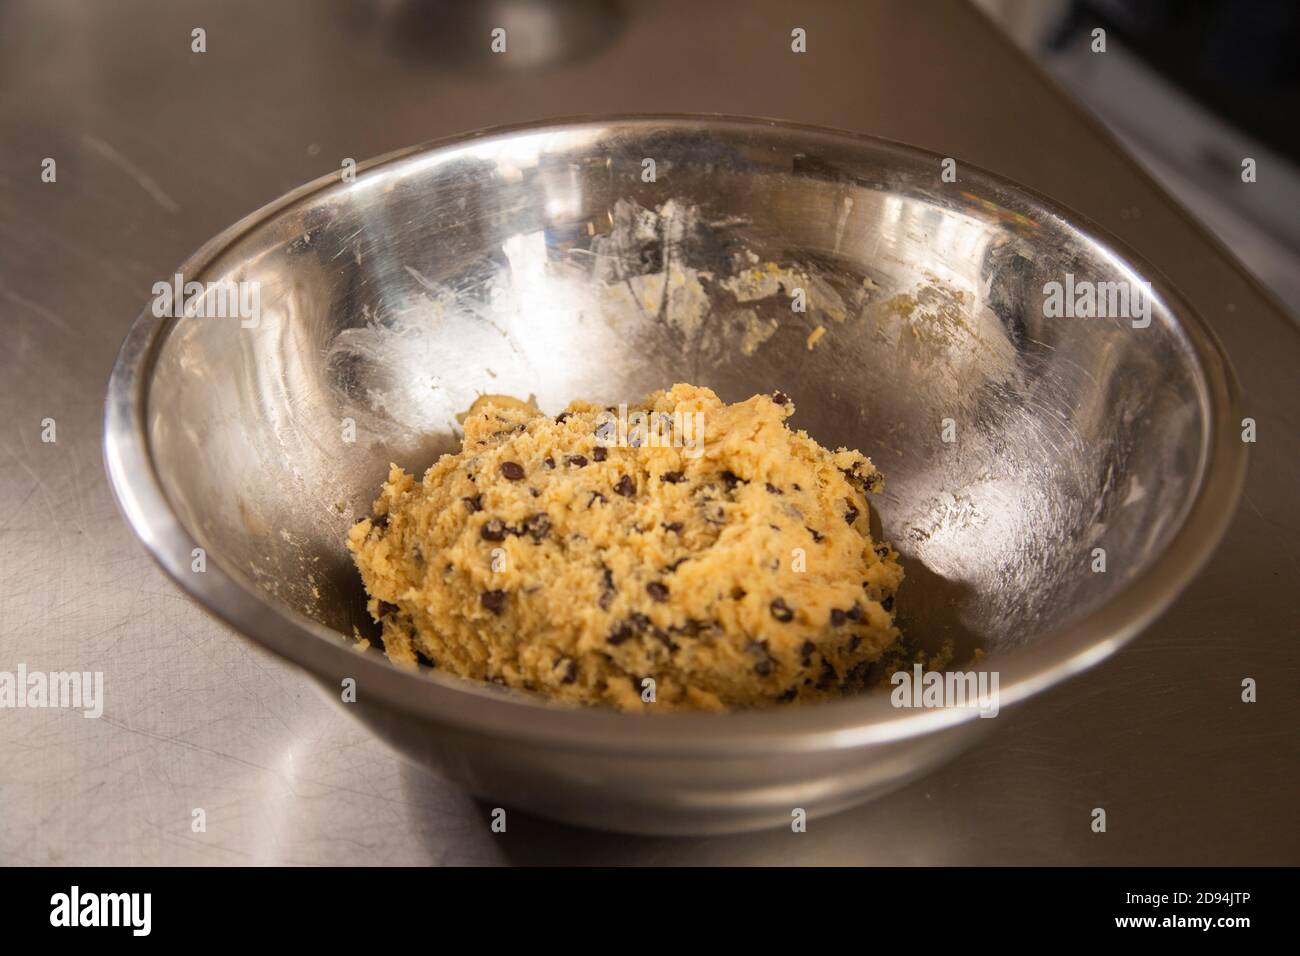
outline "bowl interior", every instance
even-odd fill
[[[1205,464],[1210,404],[1195,353],[1165,301],[1110,249],[1010,185],[958,166],[956,182],[944,182],[941,158],[876,141],[768,124],[713,120],[648,120],[530,129],[407,154],[318,188],[244,230],[189,281],[243,283],[244,299],[217,316],[177,319],[159,347],[146,405],[149,440],[160,481],[179,517],[212,559],[256,591],[345,635],[372,632],[360,583],[343,543],[348,526],[368,510],[391,461],[418,473],[458,443],[456,416],[483,392],[530,396],[552,413],[576,396],[613,404],[683,380],[709,386],[729,401],[780,388],[797,401],[795,423],[825,445],[861,448],[886,475],[886,490],[873,502],[884,534],[902,553],[908,577],[898,600],[903,629],[928,648],[952,641],[959,658],[977,644],[996,654],[1030,642],[1097,609],[1165,548],[1187,511]],[[1087,318],[1079,296],[1089,282],[1099,297],[1131,293],[1126,312]],[[1056,316],[1050,283],[1060,283],[1076,314]],[[199,311],[223,311],[210,291]]]

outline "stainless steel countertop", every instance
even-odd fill
[[[1300,335],[1258,285],[976,11],[955,3],[592,3],[589,16],[548,29],[517,0],[499,14],[466,4],[288,0],[273,3],[30,0],[0,7],[0,670],[103,670],[106,711],[97,721],[70,710],[0,710],[0,862],[15,863],[1112,863],[1300,863],[1295,803],[1300,776],[1300,678],[1294,646],[1300,627],[1300,416],[1296,415]],[[99,446],[102,393],[116,347],[153,286],[210,235],[294,186],[357,159],[466,129],[584,112],[711,111],[769,116],[871,132],[972,161],[1050,195],[1111,230],[1163,270],[1219,332],[1259,425],[1244,500],[1213,563],[1159,622],[1118,655],[1072,682],[1004,715],[987,741],[940,771],[870,805],[788,832],[710,839],[643,839],[576,830],[512,814],[505,835],[489,831],[489,807],[403,763],[291,668],[209,618],[161,575],[119,517],[103,475]],[[511,53],[495,58],[486,49],[494,16],[506,17]],[[790,29],[808,30],[808,54],[789,53]],[[1259,702],[1240,702],[1242,678],[1258,680]],[[1091,832],[1091,808],[1107,809],[1108,832]],[[207,53],[190,52],[192,28],[207,29]],[[57,183],[40,181],[42,158],[57,159]],[[44,418],[57,420],[57,442],[41,442]],[[191,832],[192,809],[202,807],[208,831]]]

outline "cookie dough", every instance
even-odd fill
[[[893,596],[903,577],[895,551],[870,537],[867,495],[883,485],[869,458],[845,448],[832,452],[785,424],[794,403],[780,391],[728,406],[707,388],[678,384],[630,409],[610,409],[578,401],[553,418],[516,399],[485,395],[465,415],[462,452],[443,456],[419,481],[394,464],[370,517],[352,527],[347,541],[364,581],[389,659],[409,667],[422,663],[471,679],[492,681],[568,702],[612,706],[626,710],[724,710],[830,698],[865,686],[873,664],[900,635],[893,621]]]

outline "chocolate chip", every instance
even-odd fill
[[[500,466],[500,471],[505,478],[511,481],[515,481],[522,480],[525,475],[525,471],[522,465],[516,462],[510,461],[505,461]]]
[[[571,413],[567,412],[561,412],[554,419],[557,424],[562,424],[570,417]]]
[[[603,610],[607,610],[615,597],[616,591],[612,572],[608,567],[604,567],[602,580],[603,588],[602,593],[598,600],[599,607]]]
[[[846,682],[860,686],[866,684],[873,666],[873,662],[869,661],[860,661],[848,670],[846,677]]]
[[[772,494],[778,495],[782,495],[783,493],[780,489],[773,485],[773,484],[769,482],[765,483],[765,487],[768,492]]]
[[[603,504],[609,500],[600,492],[592,492],[587,508],[589,509],[598,499]]]
[[[859,461],[854,463],[848,468],[840,468],[841,472],[845,475],[847,481],[864,492],[874,493],[880,490],[883,483],[883,478],[878,471],[866,471],[863,463]]]
[[[823,535],[811,527],[805,526],[806,530],[809,532],[813,539],[814,543],[819,543],[824,539]]]
[[[567,464],[580,468],[584,467],[589,463],[586,457],[582,455],[571,455],[566,460]]]
[[[801,664],[806,667],[811,665],[812,655],[815,650],[815,645],[810,641],[805,641],[800,649],[801,659]]]
[[[531,496],[535,498],[540,496],[541,493],[540,490],[534,487],[530,487],[529,490]]]
[[[571,684],[575,682],[577,674],[577,666],[575,661],[569,658],[563,658],[555,663],[554,669],[559,669],[563,668],[564,673],[560,683],[563,684]]]
[[[400,609],[397,605],[381,600],[378,603],[379,616],[384,617],[396,612]]]
[[[670,626],[670,632],[691,637],[696,637],[705,631],[714,629],[716,622],[710,622],[693,618],[688,618],[686,622],[680,626]]]
[[[784,393],[778,390],[773,393],[772,398],[773,401],[776,405],[781,406],[786,405],[789,401],[789,397]]]
[[[674,471],[672,472],[665,472],[660,477],[661,481],[674,484],[679,483],[684,479],[683,473],[679,471]]]
[[[381,529],[386,529],[389,524],[389,515],[386,513],[372,518],[372,526]]]
[[[484,540],[496,542],[504,541],[509,530],[505,524],[500,519],[492,518],[485,522],[480,530],[480,535]]]
[[[894,597],[891,595],[883,599],[880,604],[885,611],[892,611],[894,604]]]
[[[592,454],[592,459],[597,462],[604,462],[607,458],[607,449],[603,447],[599,447],[594,448]]]
[[[855,602],[849,610],[846,613],[847,618],[852,621],[859,621],[862,616],[862,608]]]
[[[848,647],[850,652],[855,651],[860,645],[862,636],[855,634],[851,636]]]
[[[634,633],[633,628],[626,623],[622,623],[607,636],[607,643],[616,646],[620,645],[633,637]]]
[[[786,603],[784,599],[779,597],[770,602],[770,610],[772,617],[781,622],[788,622],[792,620],[794,616],[794,612]]]
[[[731,597],[735,600],[741,600],[745,597],[747,593],[743,588],[737,586],[732,588]]]
[[[539,542],[549,534],[550,528],[550,519],[548,514],[543,512],[531,515],[524,520],[522,527],[524,532],[531,536],[535,542]]]
[[[668,532],[679,533],[683,530],[684,526],[682,522],[671,522],[662,524],[662,528]]]
[[[469,513],[476,513],[482,510],[482,494],[461,498],[466,505]]]
[[[847,616],[846,612],[837,608],[833,608],[830,614],[830,622],[832,626],[842,626],[847,620]]]
[[[669,588],[661,582],[653,581],[646,584],[646,590],[650,597],[657,602],[663,602],[667,600],[669,595]]]
[[[669,573],[675,572],[678,567],[679,567],[689,559],[688,557],[683,557],[666,566],[665,571]]]
[[[553,469],[557,466],[553,458],[548,456],[544,461],[545,467],[549,469]]]
[[[765,677],[771,674],[773,667],[771,659],[758,662],[754,667],[754,672],[761,677]]]
[[[791,687],[776,698],[777,702],[782,703],[787,703],[793,701],[797,696],[799,690],[795,687]]]
[[[722,472],[721,477],[728,491],[734,490],[737,485],[741,483],[747,483],[747,480],[741,478],[729,470]]]
[[[822,669],[815,687],[820,690],[827,690],[838,678],[837,671],[829,661],[823,659]]]
[[[614,491],[620,495],[626,497],[631,497],[635,494],[636,488],[633,479],[627,475],[622,476],[614,487]]]
[[[844,515],[845,523],[851,526],[855,521],[859,515],[859,511],[855,507],[850,504]]]
[[[483,607],[494,614],[500,615],[504,609],[506,601],[506,592],[499,590],[490,590],[482,593],[480,599]]]

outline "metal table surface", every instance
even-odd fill
[[[1300,863],[1296,808],[1300,700],[1295,647],[1300,589],[1298,333],[1260,287],[974,9],[953,3],[591,3],[585,17],[556,25],[508,3],[511,52],[495,59],[486,49],[491,13],[442,2],[84,2],[33,0],[0,6],[0,670],[103,670],[106,706],[96,721],[70,709],[0,710],[0,863],[868,863]],[[162,577],[119,516],[103,474],[99,445],[103,389],[117,346],[156,282],[213,233],[292,187],[356,159],[471,128],[582,112],[713,111],[770,116],[871,132],[980,164],[1055,197],[1114,232],[1160,267],[1218,330],[1259,425],[1245,495],[1231,530],[1210,566],[1155,626],[1102,666],[1007,713],[987,741],[939,771],[870,805],[810,824],[808,833],[773,832],[714,839],[643,839],[571,829],[512,814],[507,834],[490,832],[488,807],[403,762],[317,692],[306,677],[211,619]],[[790,53],[790,30],[807,29],[808,53]],[[1107,809],[1108,832],[1091,832],[1091,808]],[[1258,681],[1258,703],[1240,701],[1242,678]],[[206,29],[207,52],[191,52],[192,28]],[[43,158],[56,159],[57,181],[41,182]],[[193,809],[205,809],[207,832],[192,832]],[[44,418],[56,420],[56,442],[41,441]]]

